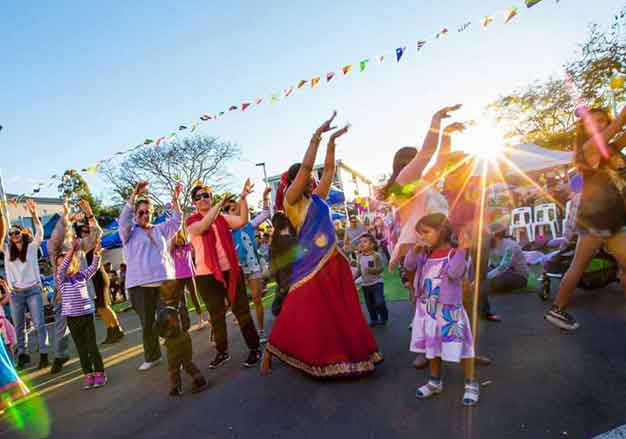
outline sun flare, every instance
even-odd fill
[[[500,129],[495,125],[486,122],[477,124],[474,126],[468,126],[467,131],[463,133],[461,141],[461,150],[480,159],[495,162],[503,154],[505,147],[504,136]]]

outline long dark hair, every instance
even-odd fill
[[[448,218],[443,213],[432,213],[421,218],[415,226],[415,230],[419,233],[420,228],[425,226],[437,230],[439,233],[439,240],[438,245],[447,244],[451,244],[453,230]]]
[[[574,151],[574,161],[576,166],[589,167],[584,156],[583,146],[591,137],[587,132],[585,125],[585,119],[582,114],[579,114],[579,118],[576,123],[576,141]],[[590,118],[594,114],[598,114],[604,116],[610,123],[611,118],[607,110],[600,108],[594,108],[589,110],[580,110],[586,112]]]
[[[288,185],[292,185],[291,184],[295,179],[301,167],[301,163],[295,163],[289,167],[287,174],[287,179]]]
[[[276,212],[272,219],[273,230],[272,239],[270,247],[270,268],[273,273],[283,270],[289,269],[295,258],[295,254],[297,246],[297,232],[286,215],[282,212]],[[281,232],[286,228],[289,230],[289,234],[283,236]]]
[[[390,194],[397,178],[400,173],[417,154],[418,152],[417,148],[408,146],[399,149],[394,156],[392,170],[392,174],[387,182],[380,190],[378,196],[379,199],[386,199]]]
[[[25,228],[20,225],[13,225],[12,228],[16,228],[20,230],[21,234],[22,242],[22,248],[18,249],[17,245],[10,239],[9,252],[9,257],[10,261],[14,261],[18,258],[22,263],[26,262],[27,253],[29,244],[32,242],[32,235],[29,229]]]

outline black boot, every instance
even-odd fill
[[[25,354],[21,354],[18,356],[18,360],[16,368],[18,370],[22,370],[29,364],[31,360],[29,355]]]
[[[49,367],[49,363],[48,356],[47,354],[41,353],[40,355],[40,359],[38,367],[39,370]]]
[[[124,333],[119,326],[114,327],[116,328],[112,328],[112,341],[110,342],[114,343],[118,342],[124,337]]]
[[[194,393],[198,393],[208,388],[208,385],[206,380],[201,374],[193,379],[193,382],[191,392]]]
[[[107,334],[104,340],[101,344],[104,345],[113,343],[113,334],[114,328],[107,328]]]
[[[64,364],[68,361],[69,361],[69,358],[65,357],[61,357],[63,358],[55,358],[52,365],[50,373],[55,374],[59,373],[62,369]]]

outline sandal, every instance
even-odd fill
[[[468,407],[476,405],[479,401],[479,385],[477,381],[469,381],[471,382],[466,382],[465,387],[465,392],[463,396],[463,404]]]
[[[416,390],[416,398],[421,399],[425,399],[437,394],[441,393],[443,389],[442,382],[440,379],[436,379],[430,378],[426,385],[421,387]]]

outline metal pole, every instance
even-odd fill
[[[263,169],[264,181],[266,188],[268,185],[268,179],[266,170],[266,166],[265,162],[261,162],[263,163],[257,163],[256,166],[258,167],[262,167]],[[269,208],[270,206],[270,211],[274,210],[272,209],[273,207],[272,199],[270,196],[270,203]]]

